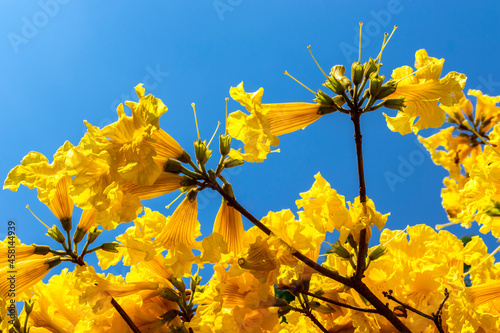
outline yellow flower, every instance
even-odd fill
[[[179,205],[171,216],[161,232],[158,236],[155,241],[166,249],[171,249],[175,248],[177,244],[182,243],[188,247],[192,247],[196,245],[196,238],[201,235],[200,230],[200,224],[197,219],[197,201],[195,196],[194,198],[188,194],[184,200]]]
[[[276,147],[279,143],[278,136],[296,131],[304,128],[319,119],[323,115],[319,113],[321,105],[316,103],[289,103],[261,104],[263,92],[263,87],[252,93],[244,92],[243,81],[236,87],[231,87],[230,91],[231,97],[245,107],[250,114],[248,115],[241,111],[231,113],[228,117],[228,132],[234,138],[244,143],[244,154],[239,151],[231,150],[229,155],[235,159],[244,160],[250,162],[261,162],[266,159],[268,153],[273,152],[270,147]]]
[[[438,104],[438,102],[445,106],[451,106],[459,102],[463,95],[462,89],[464,88],[466,78],[464,74],[453,72],[448,73],[444,78],[439,79],[444,61],[444,59],[439,60],[435,58],[429,57],[426,51],[422,49],[416,52],[415,68],[420,71],[414,72],[409,66],[404,66],[394,70],[391,77],[395,80],[401,80],[398,84],[396,91],[387,97],[391,99],[404,97],[406,106],[403,112],[399,110],[396,117],[390,117],[385,114],[388,127],[393,131],[404,135],[413,131],[416,134],[419,130],[431,127],[436,128],[440,127],[445,121],[445,112]]]
[[[59,275],[52,276],[47,284],[39,283],[34,286],[34,297],[35,301],[32,312],[29,316],[29,325],[32,331],[38,332],[39,330],[34,328],[44,328],[51,332],[78,332],[86,328],[91,322],[94,317],[88,304],[81,304],[79,300],[80,295],[79,282],[75,277],[75,272],[69,272],[66,267]]]
[[[37,188],[39,201],[49,205],[56,194],[56,188],[59,181],[67,175],[65,168],[65,159],[68,152],[73,146],[67,140],[57,151],[54,155],[54,161],[49,165],[48,160],[43,154],[36,152],[31,152],[23,158],[20,165],[12,169],[9,173],[4,184],[4,189],[9,189],[16,192],[21,183],[31,189]]]
[[[17,298],[25,291],[34,285],[44,277],[48,273],[50,269],[61,263],[61,258],[55,255],[54,257],[34,259],[23,261],[16,263],[14,271],[11,267],[7,266],[0,269],[0,296],[6,300],[13,298]]]
[[[227,204],[226,200],[223,199],[221,205],[214,222],[213,232],[221,234],[228,247],[228,250],[236,255],[241,252],[243,246],[242,241],[244,231],[243,226],[241,215],[237,210]]]
[[[39,246],[35,244],[29,245],[22,244],[20,240],[15,236],[7,236],[4,241],[0,242],[0,267],[7,267],[9,263],[15,266],[19,262],[34,259],[46,258],[54,256],[49,251],[49,246]],[[14,271],[15,267],[11,270]]]
[[[271,133],[270,126],[266,116],[268,109],[263,107],[261,103],[263,92],[263,87],[253,93],[245,93],[242,82],[236,87],[231,87],[230,92],[231,97],[245,106],[250,115],[245,114],[241,111],[234,112],[229,115],[227,121],[227,129],[230,136],[245,143],[244,149],[244,153],[232,149],[229,155],[235,159],[242,159],[249,162],[261,162],[265,160],[267,156],[271,151],[271,146],[276,147],[279,143],[279,139]]]
[[[277,136],[293,132],[304,128],[319,119],[322,115],[318,113],[320,106],[319,104],[311,103],[302,103],[299,102],[295,103],[264,104],[263,107],[269,109],[267,112],[267,120],[269,124],[271,134]]]
[[[189,156],[183,149],[168,133],[161,129],[156,129],[153,134],[153,138],[157,141],[152,144],[156,151],[156,155],[153,159],[160,169],[164,169],[163,168],[167,160],[170,158],[187,161],[189,161]]]
[[[500,102],[500,96],[492,97],[485,95],[479,90],[469,90],[467,95],[471,95],[477,97],[477,100],[475,114],[475,120],[479,125],[480,133],[485,133],[489,131],[500,119],[500,107],[494,106]]]

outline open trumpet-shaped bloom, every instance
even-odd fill
[[[406,66],[395,69],[391,75],[394,80],[401,80],[398,84],[395,92],[387,97],[391,99],[404,97],[406,106],[404,111],[398,111],[397,117],[390,117],[384,114],[386,118],[388,127],[393,131],[402,134],[407,134],[413,131],[416,134],[419,130],[431,127],[435,128],[439,127],[444,123],[446,115],[444,110],[437,104],[440,103],[447,107],[458,103],[463,96],[462,90],[465,84],[466,78],[464,74],[453,72],[448,73],[444,78],[439,78],[443,67],[444,59],[437,59],[429,56],[425,50],[421,49],[416,52],[415,68],[419,71],[414,73],[410,67]]]

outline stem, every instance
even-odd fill
[[[120,315],[125,321],[130,328],[134,333],[141,333],[140,331],[120,305],[119,305],[113,297],[111,297],[111,303],[115,308]]]
[[[336,301],[322,296],[321,295],[317,295],[291,286],[282,286],[278,288],[280,289],[284,289],[293,291],[306,295],[316,298],[328,303],[336,305],[340,307],[344,307],[350,309],[362,312],[374,313],[378,313],[380,312],[376,309],[371,309],[363,308]]]
[[[311,312],[310,310],[306,309],[301,309],[293,307],[292,308],[293,310],[297,312],[301,313],[308,317],[321,331],[325,333],[329,333],[329,332],[318,320]]]
[[[366,189],[364,173],[364,169],[362,147],[362,137],[360,125],[360,119],[361,113],[354,110],[351,115],[351,119],[354,124],[355,133],[354,135],[356,147],[357,160],[359,184],[359,190],[360,202],[363,206],[363,213],[367,215],[366,203],[367,199],[366,194]],[[357,262],[357,267],[355,275],[357,279],[361,279],[366,268],[366,257],[368,249],[368,246],[366,238],[366,229],[362,229],[360,233]]]

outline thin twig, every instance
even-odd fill
[[[128,315],[124,310],[116,301],[112,296],[111,299],[111,303],[115,308],[120,315],[125,321],[130,328],[134,333],[141,333],[140,331]]]
[[[449,297],[449,292],[445,287],[444,293],[445,297],[441,303],[436,314],[432,313],[430,316],[402,302],[397,299],[392,295],[393,291],[391,289],[387,292],[383,292],[384,296],[393,301],[399,304],[404,308],[409,310],[427,319],[432,320],[435,324],[437,328],[440,333],[444,333],[442,326],[442,312],[445,303]]]
[[[328,303],[354,310],[362,312],[373,313],[378,313],[380,312],[376,309],[371,309],[363,308],[336,301],[313,293],[289,286],[282,286],[278,289],[283,289],[290,290],[306,295],[319,299]]]
[[[301,313],[307,316],[322,332],[329,333],[329,332],[319,321],[309,309],[301,309],[293,307],[290,307],[295,311]]]

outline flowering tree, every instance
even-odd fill
[[[43,245],[25,245],[12,233],[0,246],[0,274],[1,330],[5,332],[273,332],[499,332],[500,269],[479,236],[465,243],[452,234],[419,224],[400,231],[383,228],[389,214],[379,213],[367,195],[364,176],[361,115],[384,108],[397,111],[396,115],[384,115],[390,130],[405,135],[427,128],[440,128],[446,121],[450,126],[428,138],[419,138],[437,164],[449,171],[441,197],[451,222],[468,227],[475,221],[481,225],[481,232],[500,238],[500,153],[496,148],[500,140],[498,97],[490,97],[472,89],[468,94],[478,98],[475,109],[463,93],[466,75],[454,72],[442,76],[443,59],[431,58],[424,49],[416,51],[415,70],[407,65],[393,70],[390,80],[380,73],[382,53],[390,38],[386,35],[379,55],[361,64],[361,57],[352,64],[349,78],[343,65],[333,66],[323,85],[332,92],[316,91],[313,103],[262,104],[263,89],[246,93],[242,83],[230,89],[230,96],[247,109],[227,115],[224,134],[219,135],[219,154],[215,170],[206,168],[214,150],[199,137],[194,143],[195,156],[190,156],[158,123],[167,108],[161,100],[147,93],[140,83],[136,88],[139,102],[124,102],[133,115],[128,116],[123,105],[118,106],[118,121],[102,128],[86,123],[87,131],[77,146],[67,141],[57,150],[51,163],[41,153],[31,152],[8,175],[3,187],[15,191],[21,184],[38,191],[38,197],[61,222],[47,229],[47,235],[61,245],[58,249]],[[224,177],[225,169],[263,161],[279,144],[279,136],[301,129],[325,116],[349,116],[353,122],[360,195],[349,203],[318,173],[310,190],[300,194],[295,215],[290,209],[270,213],[259,220],[237,200],[237,192]],[[218,192],[223,199],[210,235],[201,235],[197,214],[197,193],[208,189]],[[169,218],[142,205],[149,199],[179,190],[184,198]],[[84,260],[95,251],[103,271],[120,262],[131,268],[125,277],[99,274]],[[98,237],[123,222],[134,223],[112,243],[100,243]],[[45,284],[40,280],[62,261],[75,263],[73,270],[64,269]],[[338,239],[324,255],[319,252],[327,233],[338,231]],[[202,283],[199,271],[208,263],[215,269],[211,279]],[[377,246],[368,247],[374,225],[382,232]],[[75,228],[72,217],[74,205],[84,210]],[[244,150],[231,150],[232,139],[244,142]],[[244,231],[242,216],[255,225]],[[17,314],[16,301],[25,301],[22,312]]]

